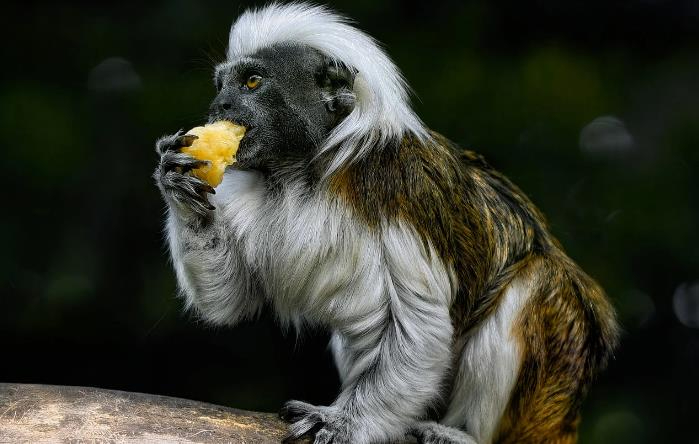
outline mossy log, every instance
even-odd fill
[[[187,443],[279,443],[287,432],[286,424],[277,418],[276,414],[245,411],[189,400],[153,395],[92,388],[20,384],[0,384],[0,442],[112,442]]]

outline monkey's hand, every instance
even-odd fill
[[[175,134],[160,138],[156,143],[156,150],[160,157],[160,161],[153,176],[165,200],[186,212],[190,212],[203,217],[215,209],[208,199],[207,193],[215,194],[214,188],[202,180],[188,173],[193,169],[210,164],[208,161],[199,160],[179,151],[184,147],[191,146],[198,136],[192,135],[184,135],[182,129]]]
[[[316,406],[300,401],[293,400],[285,403],[280,412],[280,419],[290,423],[289,427],[290,433],[283,441],[284,444],[291,443],[307,435],[315,434],[314,444],[336,444],[353,443],[349,418],[345,418],[339,410],[333,407]]]

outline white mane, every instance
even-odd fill
[[[333,59],[355,69],[358,73],[354,81],[355,108],[331,133],[321,152],[337,149],[327,175],[331,173],[344,164],[358,159],[372,148],[410,134],[424,141],[430,137],[421,121],[412,110],[408,101],[408,87],[400,72],[374,39],[350,25],[348,19],[336,14],[325,7],[299,3],[282,4],[274,3],[262,8],[249,10],[242,14],[232,26],[229,39],[228,60],[233,61],[241,57],[250,55],[262,48],[284,42],[290,42],[307,45],[316,49]]]

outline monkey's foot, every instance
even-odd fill
[[[419,444],[476,444],[476,441],[468,434],[458,429],[430,421],[416,423],[410,433],[417,438]]]
[[[290,423],[289,428],[290,434],[284,439],[283,443],[291,443],[298,439],[308,435],[314,435],[314,444],[348,444],[353,442],[350,435],[346,420],[333,407],[316,406],[300,401],[291,400],[284,404],[280,412],[280,418],[285,421]]]

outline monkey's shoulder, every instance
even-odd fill
[[[390,219],[396,215],[412,219],[430,215],[429,219],[453,216],[454,211],[476,211],[484,199],[490,202],[497,201],[503,205],[517,207],[529,207],[536,211],[523,192],[502,174],[490,166],[483,156],[471,150],[463,149],[439,133],[431,132],[429,141],[421,140],[415,137],[407,137],[367,153],[355,162],[342,168],[333,175],[330,184],[332,193],[341,197],[361,214],[378,222],[378,218]],[[477,214],[472,214],[472,218],[479,218]]]
[[[344,167],[333,175],[331,182],[331,191],[342,197],[361,214],[369,216],[374,215],[389,219],[400,215],[405,216],[414,212],[420,208],[431,207],[436,209],[447,204],[447,200],[457,195],[463,173],[458,154],[451,145],[443,145],[437,140],[425,142],[413,137],[406,137],[401,140],[390,143],[379,149],[372,150],[353,163]]]

